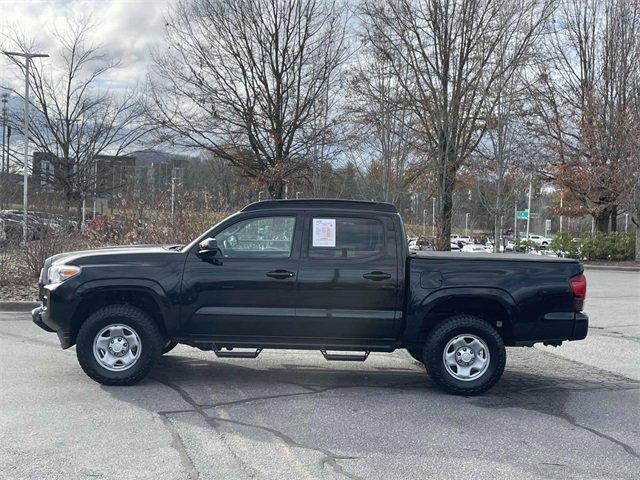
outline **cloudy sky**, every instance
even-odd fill
[[[40,51],[54,55],[56,51],[56,45],[52,33],[57,28],[63,27],[67,19],[81,19],[90,14],[94,21],[93,41],[104,46],[108,54],[121,59],[123,67],[110,73],[108,79],[114,87],[131,85],[143,81],[152,49],[161,46],[164,16],[172,0],[0,0],[0,44],[3,49],[11,48],[11,38],[16,30],[37,42]],[[16,86],[20,84],[17,70],[4,56],[0,61],[0,84]]]

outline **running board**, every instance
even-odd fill
[[[329,353],[325,350],[320,350],[322,354],[327,361],[351,361],[364,362],[368,357],[370,353],[369,351],[366,351],[362,354],[355,354],[333,353]]]
[[[216,356],[220,358],[232,358],[253,359],[257,358],[261,352],[263,348],[258,348],[252,351],[244,351],[226,350],[222,350],[215,348],[213,350]]]

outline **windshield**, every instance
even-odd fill
[[[225,218],[216,224],[211,227],[211,228],[195,239],[183,248],[180,250],[183,252],[187,252],[197,245],[203,240],[209,237],[211,232],[215,229],[220,225],[230,219],[240,214],[242,212],[238,212]]]

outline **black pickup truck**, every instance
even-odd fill
[[[328,360],[364,361],[370,352],[389,352],[405,347],[414,359],[424,364],[431,378],[447,392],[466,395],[477,394],[490,388],[502,375],[506,358],[505,346],[530,346],[537,342],[554,345],[586,337],[589,318],[582,311],[586,293],[586,281],[579,261],[527,255],[438,252],[409,253],[403,222],[393,204],[332,200],[269,200],[248,205],[185,246],[133,246],[64,253],[46,260],[40,280],[43,305],[32,312],[33,321],[44,330],[56,332],[64,349],[76,344],[78,363],[93,380],[110,385],[134,384],[148,374],[159,356],[179,343],[211,351],[221,357],[256,358],[263,348],[319,349]]]

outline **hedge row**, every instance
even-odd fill
[[[558,252],[563,252],[563,256],[584,260],[603,260],[616,261],[633,260],[635,255],[635,239],[633,235],[621,232],[614,232],[609,234],[595,233],[579,239],[573,239],[570,234],[566,232],[561,232],[550,242],[549,249]]]

